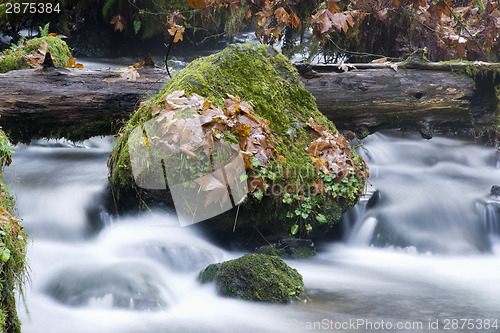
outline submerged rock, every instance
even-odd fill
[[[494,198],[495,199],[500,199],[500,186],[498,185],[493,185],[491,188],[490,193],[490,197]]]
[[[208,264],[217,260],[219,256],[218,256],[204,248],[198,247],[192,245],[184,244],[169,243],[157,241],[150,241],[133,247],[132,253],[137,254],[142,254],[159,262],[173,271],[188,272],[193,272],[198,271]]]
[[[199,276],[199,280],[203,283],[214,282],[219,293],[224,296],[238,298],[246,300],[279,303],[287,303],[300,297],[304,290],[304,286],[302,276],[294,269],[290,267],[282,260],[274,256],[270,256],[262,254],[248,254],[239,258],[221,263],[210,265],[202,271]]]
[[[306,237],[318,226],[337,222],[345,210],[353,206],[364,192],[365,180],[368,174],[366,165],[326,117],[319,112],[311,94],[304,89],[296,70],[285,57],[264,46],[232,45],[219,53],[196,60],[174,76],[158,94],[142,104],[125,127],[108,163],[110,171],[110,187],[118,210],[125,211],[141,207],[176,207],[178,216],[183,205],[185,211],[194,212],[186,224],[198,222],[206,219],[195,215],[210,212],[203,226],[219,239],[234,239],[240,237],[244,244],[258,231],[260,245],[264,244],[263,237],[272,241],[291,235]],[[197,132],[195,126],[197,121],[202,130]],[[138,173],[134,166],[140,165],[142,169]],[[242,163],[236,162],[239,154]]]
[[[46,293],[60,302],[72,306],[98,306],[131,309],[136,310],[158,310],[165,309],[168,305],[168,292],[162,282],[151,268],[145,265],[141,266],[135,263],[122,263],[98,268],[86,267],[66,269],[52,279],[46,287]]]

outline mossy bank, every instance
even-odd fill
[[[219,293],[224,296],[253,301],[281,303],[287,303],[294,300],[299,299],[304,290],[304,285],[302,277],[296,270],[290,267],[282,260],[274,256],[270,256],[262,254],[248,254],[239,258],[221,263],[210,265],[201,272],[198,279],[203,283],[214,282]]]
[[[126,210],[134,207],[173,206],[168,191],[143,189],[136,186],[131,168],[128,140],[133,129],[153,118],[153,111],[163,107],[166,98],[171,92],[183,90],[186,96],[197,94],[217,105],[223,106],[228,95],[238,96],[251,105],[255,116],[269,124],[270,138],[276,154],[265,163],[258,159],[253,159],[254,167],[245,171],[250,178],[264,180],[265,184],[252,192],[238,209],[233,209],[204,223],[210,230],[219,235],[234,237],[238,235],[257,232],[262,236],[254,237],[263,241],[263,236],[269,239],[278,239],[289,234],[307,236],[318,226],[337,222],[344,211],[352,206],[363,192],[367,175],[366,166],[360,157],[347,145],[339,149],[350,167],[341,177],[321,172],[318,164],[324,159],[312,157],[312,149],[306,150],[316,138],[312,127],[316,127],[321,132],[330,133],[337,138],[341,138],[333,124],[320,113],[311,94],[303,88],[296,70],[285,57],[271,48],[239,44],[230,46],[219,53],[194,61],[170,80],[160,92],[141,105],[125,127],[109,161],[111,188],[118,210]]]
[[[26,265],[25,258],[26,256],[25,249],[27,241],[27,237],[17,218],[13,215],[12,211],[14,208],[14,199],[8,192],[6,185],[2,182],[3,174],[3,169],[6,165],[10,164],[12,153],[9,143],[4,133],[0,129],[0,238],[0,333],[19,333],[21,325],[17,316],[16,305],[16,297],[15,292],[16,288],[21,288],[25,277]]]

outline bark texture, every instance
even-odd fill
[[[123,120],[127,120],[140,101],[158,92],[168,79],[165,71],[160,69],[138,67],[135,72],[130,69],[116,70],[105,69],[91,70],[83,69],[51,68],[36,70],[17,70],[0,75],[1,96],[0,103],[0,124],[13,142],[28,142],[32,139],[47,137],[55,138],[60,137],[76,140],[81,140],[97,135],[105,135],[116,133]]]

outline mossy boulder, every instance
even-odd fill
[[[262,179],[265,184],[252,189],[242,205],[201,224],[220,238],[250,237],[256,230],[261,234],[253,239],[263,242],[263,236],[272,242],[291,234],[307,237],[314,228],[326,228],[340,219],[342,213],[355,204],[359,196],[363,194],[367,174],[364,162],[338,132],[333,124],[317,109],[314,98],[303,86],[299,79],[297,71],[287,58],[268,47],[238,44],[230,46],[217,54],[195,60],[170,80],[160,92],[141,105],[123,129],[109,161],[111,192],[118,210],[125,211],[139,207],[173,207],[173,201],[168,190],[142,189],[135,183],[131,166],[129,140],[135,128],[153,119],[160,109],[166,108],[166,98],[174,92],[183,91],[186,97],[198,94],[216,106],[226,107],[225,100],[230,96],[237,96],[251,105],[253,115],[268,124],[270,133],[269,139],[276,153],[264,163],[258,159],[253,159],[254,168],[246,168],[248,179]],[[335,147],[343,157],[337,160],[347,166],[335,175],[329,173],[321,163],[336,160],[334,156],[313,157],[315,150],[310,148],[321,133],[331,133],[331,143],[323,142],[323,146]]]
[[[27,236],[22,227],[19,220],[12,213],[14,206],[14,199],[8,192],[7,188],[2,180],[4,166],[10,164],[12,152],[4,132],[0,130],[0,332],[10,333],[19,332],[21,325],[17,316],[15,288],[21,288],[25,277],[26,264],[25,259],[26,254],[25,250],[27,242]]]
[[[239,258],[221,263],[215,264],[211,264],[200,273],[199,278],[200,282],[205,283],[214,282],[218,291],[221,295],[253,301],[280,303],[286,303],[299,298],[304,291],[304,286],[302,276],[294,269],[290,267],[282,260],[274,256],[270,256],[262,254],[248,254]]]
[[[0,53],[0,73],[4,73],[12,70],[27,69],[32,67],[28,58],[38,55],[35,62],[40,63],[43,61],[43,55],[40,50],[41,48],[45,52],[44,47],[47,43],[47,47],[46,51],[50,52],[55,66],[66,67],[68,60],[72,57],[70,49],[66,43],[57,36],[45,36],[24,41],[17,46]]]

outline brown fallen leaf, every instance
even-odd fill
[[[114,31],[119,30],[122,32],[126,25],[126,21],[123,16],[122,16],[118,14],[114,16],[110,22],[110,24],[114,24]]]

